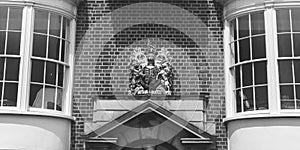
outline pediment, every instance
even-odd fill
[[[143,140],[148,139],[156,139],[161,141],[165,141],[176,140],[182,143],[206,144],[213,143],[215,137],[207,133],[185,120],[150,100],[148,100],[143,103],[135,108],[122,115],[91,132],[86,135],[86,140],[92,142],[108,142],[123,146],[125,146],[135,141]]]

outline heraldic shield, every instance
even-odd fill
[[[159,48],[152,46],[149,40],[146,49],[143,49],[140,47],[134,49],[131,55],[130,62],[130,68],[129,89],[128,94],[137,97],[142,97],[147,99],[155,97],[157,98],[172,95],[173,84],[174,74],[174,69],[171,63],[172,59],[168,51],[164,48]]]

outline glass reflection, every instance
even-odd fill
[[[5,83],[4,90],[4,99],[3,99],[5,107],[6,106],[16,106],[17,102],[17,96],[18,88],[18,84],[16,83]]]
[[[281,85],[280,88],[280,92],[281,104],[281,108],[284,109],[295,109],[294,97],[294,93],[293,86],[291,85]]]
[[[280,83],[291,83],[293,82],[292,71],[292,61],[288,60],[282,60],[278,62],[279,66],[279,79]]]
[[[22,20],[22,9],[20,8],[15,8],[11,7],[9,13],[10,11],[9,18],[9,22],[8,29],[11,30],[21,30]]]
[[[45,33],[45,34],[47,33],[48,25],[48,12],[41,11],[37,10],[35,10],[35,15],[34,28],[34,32],[41,33]]]
[[[249,38],[241,40],[239,42],[239,50],[240,58],[240,62],[248,60],[250,60],[250,42]]]
[[[290,34],[281,34],[279,35],[278,36],[278,53],[279,57],[291,57],[292,55],[291,39],[291,38]]]
[[[265,32],[264,17],[264,12],[260,11],[262,12],[258,12],[251,14],[251,31],[252,35],[261,34],[263,34]]]
[[[277,10],[276,16],[277,18],[277,31],[280,32],[289,32],[290,30],[289,10],[287,9],[280,9],[282,10]]]
[[[243,82],[243,86],[247,86],[252,85],[252,64],[244,64],[246,65],[242,65],[242,70]]]
[[[238,18],[239,31],[239,35],[240,39],[242,37],[249,36],[249,19],[248,15],[243,16]]]

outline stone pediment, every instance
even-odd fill
[[[171,142],[185,144],[187,143],[192,144],[210,144],[214,142],[214,136],[210,135],[209,133],[205,132],[194,125],[162,107],[150,100],[148,100],[133,109],[111,121],[96,129],[86,134],[86,141],[94,143],[112,143],[121,147],[125,147],[137,141],[147,140],[145,141],[154,140],[166,142]],[[177,147],[181,147],[178,144]]]

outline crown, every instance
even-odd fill
[[[147,59],[154,60],[157,54],[159,54],[157,52],[157,48],[154,44],[153,45],[149,39],[148,40],[147,45],[145,53],[147,57]]]

